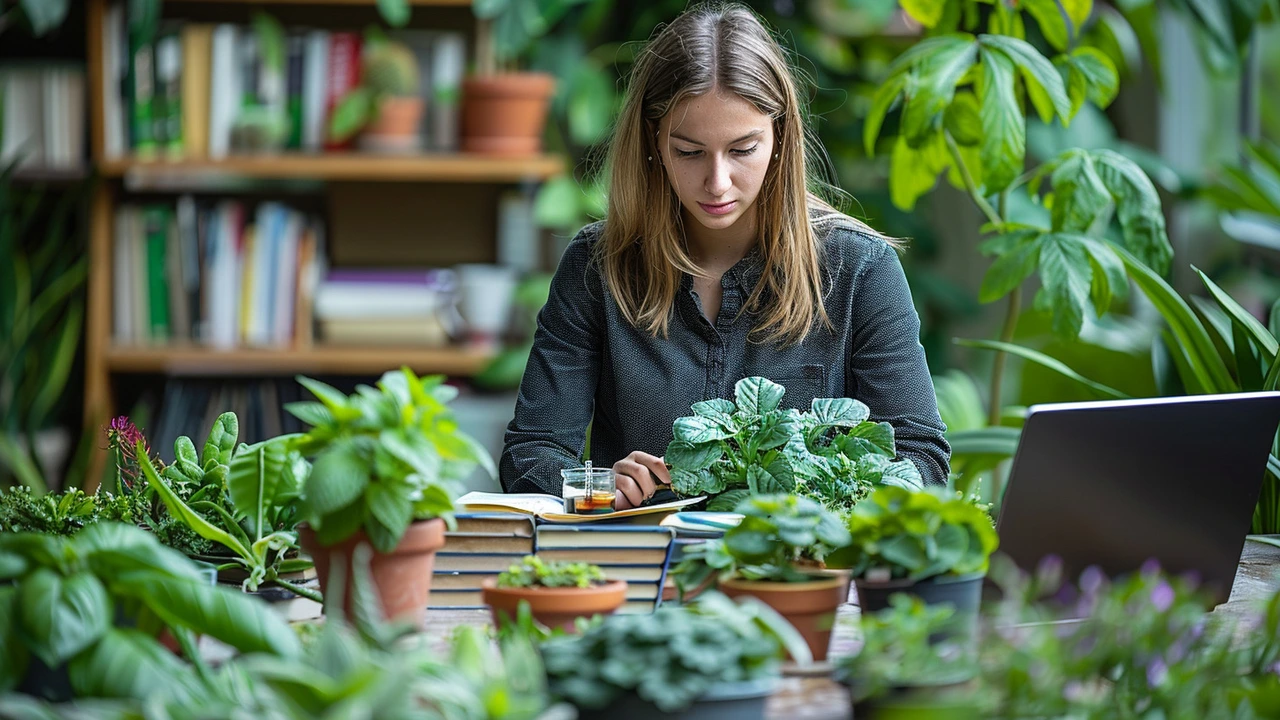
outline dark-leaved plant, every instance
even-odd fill
[[[520,563],[512,565],[498,576],[497,586],[501,588],[556,587],[569,587],[586,588],[604,583],[606,579],[601,567],[583,562],[545,561],[538,557],[531,555],[523,558]]]
[[[887,422],[872,422],[866,405],[852,398],[815,398],[808,412],[780,407],[786,388],[763,377],[748,377],[735,384],[735,400],[718,399],[694,403],[692,416],[678,418],[673,425],[673,439],[666,451],[665,460],[671,468],[672,489],[683,496],[710,495],[709,510],[731,510],[748,495],[790,493],[812,497],[833,510],[845,511],[876,486],[886,484],[915,488],[924,485],[918,470],[909,460],[896,460],[893,429]]]

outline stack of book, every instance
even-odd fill
[[[481,583],[488,578],[495,578],[513,564],[519,564],[522,558],[535,552],[534,522],[532,517],[513,513],[499,514],[458,514],[456,531],[446,532],[446,543],[444,549],[436,554],[431,591],[428,603],[428,608],[485,608],[481,596]]]
[[[116,212],[113,251],[113,306],[114,338],[118,343],[131,345],[188,341],[224,349],[240,346],[273,347],[306,347],[312,342],[311,306],[315,283],[324,261],[324,232],[320,220],[276,202],[260,202],[255,208],[231,199],[213,204],[199,204],[190,196],[183,196],[174,204],[123,205]]]
[[[453,326],[455,276],[452,270],[336,269],[329,272],[316,289],[314,312],[320,337],[331,345],[440,347],[448,344]]]
[[[75,65],[34,62],[33,63],[0,65],[0,167],[19,160],[20,167],[48,169],[75,169],[83,166],[85,154],[85,80],[83,68]]]
[[[600,566],[607,578],[624,580],[628,583],[626,601],[617,613],[650,613],[660,604],[675,534],[674,529],[658,526],[597,525],[574,525],[568,526],[544,524],[537,527],[536,548],[538,557],[549,561],[585,562]]]
[[[274,21],[258,22],[253,26],[164,21],[156,38],[142,38],[128,31],[127,2],[110,4],[103,26],[105,109],[105,149],[108,157],[219,159],[231,153],[280,149],[313,152],[343,148],[326,141],[327,120],[341,99],[360,83],[363,38],[359,32],[298,28],[281,29]],[[465,39],[455,31],[407,31],[393,35],[413,51],[420,65],[420,94],[428,99],[428,113],[421,129],[425,147],[442,152],[457,149],[460,88],[465,68]],[[279,45],[284,52],[263,52]]]

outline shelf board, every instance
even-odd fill
[[[373,6],[377,4],[377,0],[166,0],[169,2],[187,4],[242,4],[269,5],[359,6]],[[473,0],[408,0],[409,5],[422,7],[439,6],[470,6]]]
[[[36,166],[24,166],[16,169],[11,177],[15,182],[28,183],[68,184],[82,181],[88,178],[90,174],[89,166],[61,167],[56,168]]]
[[[106,364],[111,371],[121,373],[160,373],[191,376],[212,375],[289,375],[297,373],[363,375],[377,375],[405,364],[420,375],[440,373],[452,376],[471,376],[483,369],[493,357],[492,351],[457,348],[418,348],[321,346],[305,349],[241,349],[221,350],[200,346],[110,347],[106,354]]]
[[[516,182],[528,180],[543,180],[561,173],[564,168],[563,158],[555,155],[541,155],[524,158],[493,157],[461,154],[427,154],[411,156],[386,156],[357,153],[304,154],[286,153],[273,155],[230,157],[220,160],[144,161],[125,159],[103,161],[99,167],[105,177],[124,177],[129,184],[147,185],[231,179],[419,182]]]

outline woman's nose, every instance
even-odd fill
[[[705,191],[715,199],[725,194],[730,190],[732,183],[729,164],[726,159],[713,155],[711,159],[711,166],[705,184]]]

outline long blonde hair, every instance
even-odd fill
[[[682,274],[706,276],[689,255],[685,245],[680,201],[668,182],[661,163],[648,160],[660,155],[656,135],[660,120],[683,100],[719,89],[736,94],[773,119],[778,158],[771,163],[756,201],[762,275],[742,309],[760,315],[751,335],[767,342],[798,343],[817,325],[832,326],[824,308],[819,242],[812,223],[843,219],[870,233],[872,229],[837,212],[815,192],[833,188],[807,169],[823,167],[820,146],[805,125],[796,82],[783,50],[752,11],[737,4],[714,4],[691,8],[660,31],[637,57],[625,102],[617,121],[608,157],[609,177],[608,212],[599,251],[602,274],[624,317],[636,328],[665,337]],[[821,217],[811,220],[811,208]]]

